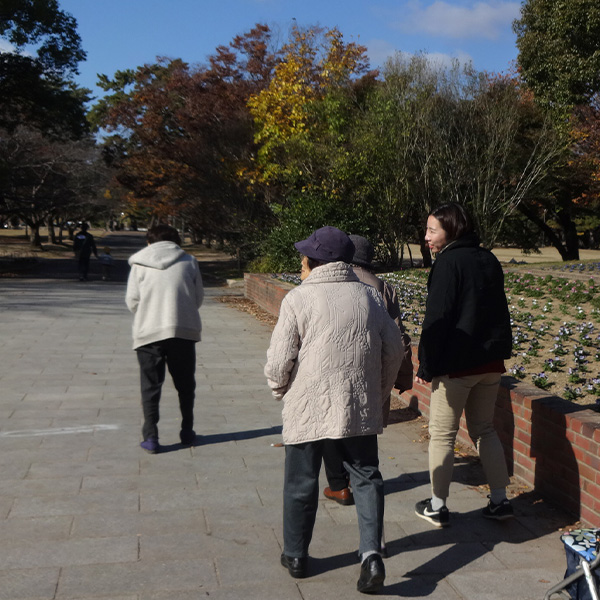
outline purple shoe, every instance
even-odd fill
[[[158,439],[150,438],[140,443],[141,448],[150,454],[154,454],[158,453],[159,449],[159,444]]]

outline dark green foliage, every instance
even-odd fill
[[[18,124],[23,124],[40,129],[51,135],[65,135],[71,138],[82,137],[87,131],[84,104],[89,99],[88,90],[77,89],[72,80],[79,62],[85,59],[85,53],[81,47],[81,41],[76,30],[76,21],[72,16],[60,10],[56,0],[0,0],[0,35],[14,46],[16,52],[0,52],[0,126],[12,132]]]
[[[36,60],[45,72],[61,75],[77,73],[77,64],[87,57],[81,46],[81,40],[76,30],[76,20],[69,14],[61,10],[57,0],[0,0],[0,37],[4,37],[19,50],[27,46],[36,46]]]
[[[350,234],[368,235],[365,221],[358,208],[343,204],[316,195],[302,194],[288,200],[288,206],[279,212],[279,225],[272,230],[265,241],[263,248],[262,258],[253,264],[253,270],[267,272],[294,272],[299,270],[300,260],[298,252],[294,247],[294,243],[306,238],[315,230],[326,225],[335,226]]]
[[[514,25],[519,51],[518,61],[525,79],[540,101],[547,105],[557,108],[589,103],[592,97],[600,91],[600,3],[596,0],[526,0],[523,5],[521,17]]]
[[[0,52],[0,126],[11,132],[19,125],[25,123],[44,131],[51,135],[78,138],[84,135],[88,130],[84,104],[88,98],[87,91],[75,88],[72,84],[57,77],[44,74],[40,64],[26,57]]]

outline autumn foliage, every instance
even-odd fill
[[[245,259],[256,258],[255,267],[267,270],[294,269],[297,261],[291,242],[328,223],[371,238],[378,248],[378,258],[392,265],[400,261],[407,242],[422,241],[422,224],[432,206],[449,201],[465,202],[473,212],[485,244],[514,243],[533,250],[542,240],[541,231],[566,259],[578,255],[577,219],[595,206],[599,173],[597,113],[591,108],[573,113],[569,126],[558,127],[517,73],[498,75],[477,72],[470,66],[436,67],[425,55],[392,57],[380,72],[370,71],[364,45],[345,41],[340,30],[293,26],[281,47],[276,45],[270,28],[260,24],[217,49],[204,65],[191,65],[177,59],[158,59],[156,63],[100,78],[107,95],[91,110],[90,120],[103,135],[104,158],[111,165],[132,211],[148,220],[176,221],[192,232],[196,240],[217,240]]]

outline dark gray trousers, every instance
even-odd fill
[[[284,553],[290,557],[308,557],[308,550],[312,537],[318,504],[319,486],[319,474],[323,456],[324,439],[295,445],[286,445],[284,487],[283,527],[284,543]],[[383,479],[379,470],[377,435],[369,435],[327,441],[334,443],[344,459],[344,467],[349,473],[357,513],[359,529],[359,553],[380,550],[383,527],[384,503]]]
[[[348,487],[349,481],[349,476],[343,465],[344,459],[335,440],[324,440],[323,457],[323,463],[327,479],[329,486],[332,491],[340,491]]]

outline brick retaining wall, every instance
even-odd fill
[[[282,301],[287,292],[295,286],[275,279],[271,275],[265,274],[254,274],[244,273],[244,285],[245,297],[251,300],[268,312],[276,316],[279,316],[279,308]]]
[[[495,417],[497,429],[504,447],[510,470],[516,479],[533,488],[549,501],[572,513],[587,526],[600,526],[600,414],[547,393],[537,388],[531,388],[510,377],[502,377]],[[271,314],[278,315],[282,299],[293,286],[263,274],[245,274],[245,295]],[[429,418],[430,386],[415,385],[413,389],[397,396],[403,404],[419,410],[425,417]],[[462,418],[459,436],[460,442],[473,446]],[[413,362],[417,364],[416,351],[414,347]]]

